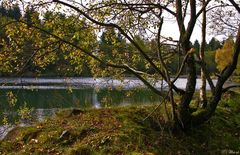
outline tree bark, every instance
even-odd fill
[[[205,7],[203,11],[202,22],[202,39],[200,53],[200,58],[203,63],[205,58],[204,54],[205,52],[206,35],[206,10]],[[207,102],[206,91],[206,77],[203,69],[201,66],[201,79],[200,96],[200,102],[202,106],[202,107],[206,107]],[[205,6],[205,0],[202,1],[202,6]]]
[[[182,128],[182,129],[186,129],[190,127],[189,126],[191,121],[191,114],[190,110],[189,105],[191,101],[195,91],[196,81],[196,72],[195,63],[193,55],[192,55],[190,56],[189,56],[186,64],[187,68],[188,76],[187,81],[185,94],[183,95],[179,104],[179,122]]]

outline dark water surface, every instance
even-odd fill
[[[150,104],[156,104],[161,102],[161,98],[146,88],[141,81],[134,78],[128,78],[122,81],[109,79],[110,78],[100,78],[96,79],[90,78],[0,78],[0,125],[2,125],[4,117],[8,118],[9,123],[14,123],[16,122],[26,124],[25,119],[20,119],[19,110],[23,108],[25,104],[31,111],[31,117],[33,120],[42,121],[45,117],[52,116],[58,109],[67,108],[97,108],[115,106]],[[184,88],[186,84],[186,79],[180,78],[174,83],[180,88]],[[9,92],[17,99],[15,107],[9,104],[9,97],[7,97]],[[161,81],[157,81],[155,84],[155,88],[166,90],[166,84]],[[4,128],[10,129],[6,126],[0,126],[0,139],[8,131]],[[199,89],[200,82],[198,78],[196,89]],[[206,89],[210,89],[208,85]]]
[[[0,100],[1,110],[9,108],[8,101],[7,93],[12,92],[17,99],[17,103],[15,107],[17,110],[26,101],[27,105],[36,109],[66,108],[72,107],[85,108],[90,108],[94,107],[97,108],[101,107],[121,105],[130,104],[140,104],[159,101],[159,97],[155,94],[148,90],[143,88],[138,88],[126,90],[120,89],[109,89],[105,88],[101,89],[88,88],[84,89],[74,89],[68,88],[70,89],[31,89],[33,90],[27,89],[0,89]]]
[[[40,120],[47,116],[51,116],[57,109],[68,108],[84,108],[82,109],[91,108],[109,107],[112,106],[142,104],[154,104],[160,102],[160,97],[150,91],[146,89],[140,88],[131,89],[127,90],[119,89],[109,89],[105,88],[101,89],[90,88],[82,89],[73,89],[69,88],[70,89],[9,89],[0,89],[0,111],[1,115],[0,118],[6,117],[10,118],[11,122],[18,117],[18,112],[26,103],[26,107],[34,109],[32,113],[34,119]],[[16,105],[12,107],[9,103],[9,98],[7,94],[11,92],[17,100]]]

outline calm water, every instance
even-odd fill
[[[38,120],[42,120],[45,116],[49,116],[53,115],[56,109],[67,108],[95,108],[115,106],[121,105],[146,104],[154,104],[159,103],[160,97],[148,90],[143,88],[122,89],[112,88],[84,88],[78,89],[70,87],[59,89],[60,86],[50,86],[50,88],[44,87],[47,89],[42,89],[41,85],[39,89],[32,89],[32,86],[27,86],[22,89],[14,88],[8,89],[0,89],[0,122],[6,116],[9,120],[11,122],[18,119],[18,111],[25,103],[29,108],[33,108],[33,112],[31,113],[34,119]],[[7,94],[11,92],[17,100],[15,106],[11,106],[9,103],[9,98]]]
[[[19,110],[25,103],[27,107],[34,109],[31,113],[33,119],[42,121],[45,117],[54,115],[57,109],[66,108],[97,108],[113,106],[118,106],[142,104],[155,104],[160,103],[161,98],[144,87],[142,82],[134,78],[128,78],[122,81],[105,78],[94,79],[92,78],[0,78],[0,125],[2,124],[3,117],[7,117],[9,122],[13,123],[17,120],[23,123],[25,122],[19,118]],[[10,106],[7,95],[10,92],[16,97],[17,101],[15,106]],[[181,78],[174,83],[180,88],[184,88],[186,84],[186,79]],[[166,90],[166,84],[161,81],[157,81],[154,86],[160,89]],[[5,129],[7,126],[0,126],[0,138],[6,133]],[[199,89],[200,82],[198,79],[196,89]],[[206,89],[210,89],[208,85]]]
[[[159,98],[149,90],[141,88],[137,88],[128,90],[108,89],[107,88],[99,89],[90,88],[80,89],[73,89],[69,88],[69,89],[14,89],[0,89],[0,101],[1,109],[6,109],[10,108],[8,104],[8,100],[7,93],[12,92],[17,99],[17,103],[14,108],[18,109],[26,101],[27,105],[36,109],[41,109],[64,108],[75,107],[84,108],[93,108],[91,107],[97,108],[109,106],[123,105],[130,104],[142,104],[146,102],[155,102],[159,101]]]

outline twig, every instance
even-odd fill
[[[234,88],[240,87],[240,85],[233,85],[223,88],[222,92],[224,93],[228,91],[229,89]]]
[[[147,119],[159,108],[162,103],[164,103],[168,96],[169,92],[168,92],[166,96],[165,94],[165,96],[161,102],[161,103],[157,105],[153,111],[150,112],[152,113],[148,113],[150,114],[144,118],[143,121],[145,121]]]

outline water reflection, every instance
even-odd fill
[[[53,116],[56,112],[58,109],[54,108],[50,109],[37,109],[33,110],[32,115],[33,118],[37,121],[43,121],[46,117],[51,116]]]
[[[26,102],[27,107],[34,109],[33,113],[33,117],[37,120],[42,120],[46,116],[51,116],[56,110],[60,108],[84,108],[82,109],[91,108],[99,108],[103,107],[116,106],[130,104],[151,104],[158,103],[160,99],[157,95],[146,89],[139,88],[127,90],[109,89],[104,88],[104,89],[87,88],[85,89],[58,89],[54,90],[44,89],[35,89],[31,90],[27,89],[0,89],[0,106],[1,118],[6,115],[11,121],[17,119],[19,110]],[[12,92],[17,99],[16,106],[9,105],[8,101],[7,92]]]
[[[93,107],[98,108],[102,107],[101,106],[100,102],[98,100],[97,94],[95,90],[94,90],[92,95],[92,99]]]

